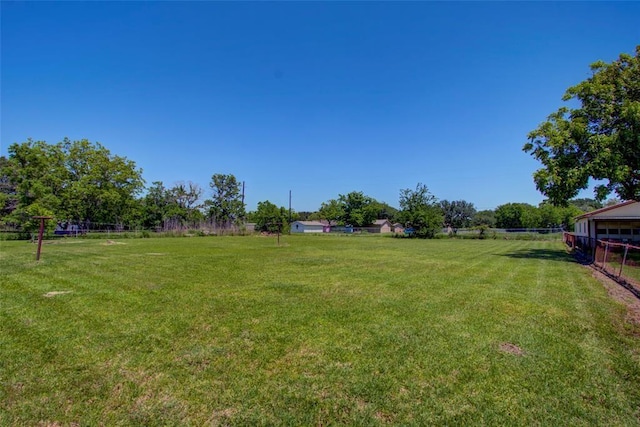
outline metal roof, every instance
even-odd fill
[[[592,211],[581,215],[576,217],[576,219],[581,219],[586,218],[593,217],[605,212],[613,210],[635,203],[640,203],[640,202],[634,200],[630,200],[611,206],[609,206]]]

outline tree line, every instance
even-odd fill
[[[192,182],[179,182],[168,188],[161,182],[154,182],[146,189],[141,169],[131,160],[111,153],[105,146],[85,140],[73,141],[66,138],[61,142],[54,144],[29,139],[25,142],[12,144],[8,149],[9,155],[0,157],[0,224],[29,231],[38,226],[33,216],[51,216],[55,221],[48,222],[51,228],[65,224],[79,225],[83,229],[104,226],[117,228],[125,225],[151,229],[172,229],[206,222],[218,228],[227,228],[241,223],[245,216],[245,209],[240,192],[240,185],[233,175],[214,174],[209,185],[211,189],[211,197],[203,200],[204,191],[199,185]]]
[[[509,203],[492,210],[477,211],[472,203],[464,200],[438,200],[423,183],[399,191],[398,208],[356,190],[323,202],[315,212],[294,212],[265,200],[259,202],[255,211],[246,212],[241,183],[233,174],[213,174],[209,185],[208,198],[204,198],[205,190],[194,182],[180,182],[170,186],[158,181],[145,188],[142,172],[133,161],[111,153],[105,146],[85,140],[73,141],[66,139],[56,144],[30,140],[9,146],[9,157],[0,157],[0,222],[29,231],[36,228],[35,216],[52,216],[55,220],[50,225],[74,224],[89,228],[94,224],[108,224],[115,227],[121,224],[155,230],[170,230],[209,225],[223,230],[254,222],[258,231],[272,232],[286,230],[292,220],[325,220],[331,225],[368,226],[380,218],[412,229],[418,237],[431,237],[445,226],[454,229],[474,227],[523,228],[572,227],[575,215],[603,206],[593,199],[574,200],[567,206],[560,207],[544,201],[538,207],[522,203]]]

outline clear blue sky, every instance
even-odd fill
[[[423,182],[438,199],[467,200],[484,210],[508,202],[539,203],[543,198],[536,190],[531,175],[540,165],[521,149],[529,132],[561,105],[564,89],[589,77],[589,64],[600,59],[611,62],[622,52],[632,53],[640,40],[640,2],[575,3],[474,2],[470,3],[410,2],[398,3],[334,2],[232,3],[204,2],[1,2],[1,155],[6,155],[9,144],[30,138],[55,143],[65,138],[86,138],[136,162],[149,186],[155,180],[171,185],[179,181],[195,181],[210,195],[208,184],[213,173],[231,173],[245,183],[248,210],[264,199],[286,207],[291,189],[295,211],[316,210],[322,202],[356,190],[397,207],[399,190]]]

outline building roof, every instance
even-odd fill
[[[389,221],[386,219],[376,219],[373,224],[377,226],[382,226],[386,223],[390,223],[388,224],[391,225],[390,221]]]
[[[318,221],[294,221],[294,223],[297,223],[308,226],[323,226],[325,225]]]
[[[576,217],[576,219],[580,219],[589,218],[595,217],[603,213],[618,209],[631,204],[638,203],[639,205],[639,209],[638,216],[640,216],[640,202],[632,200],[630,200],[611,206],[609,206],[589,212]]]

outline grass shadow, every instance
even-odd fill
[[[563,250],[551,249],[524,249],[508,253],[498,254],[502,256],[519,259],[536,259],[552,261],[573,263],[578,262],[575,258]]]

